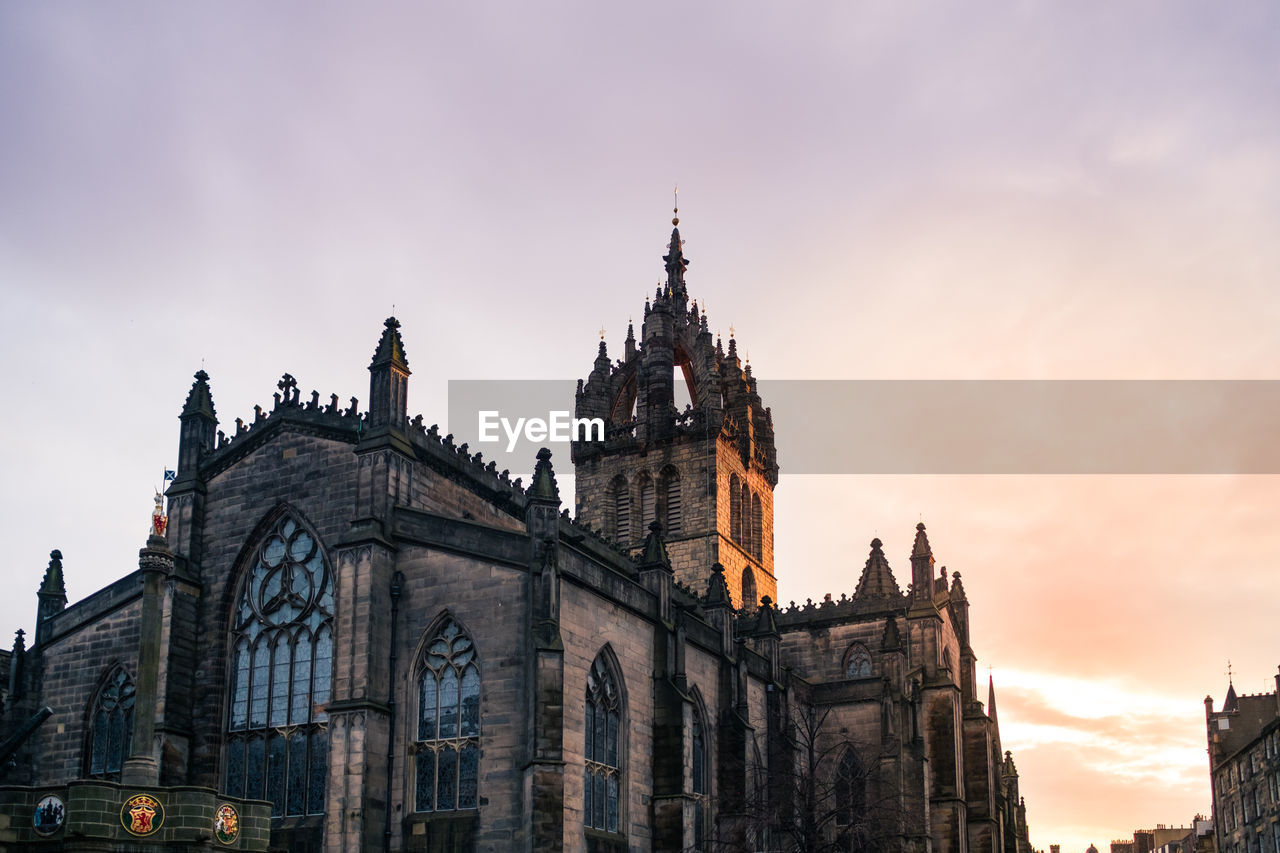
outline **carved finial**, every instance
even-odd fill
[[[162,494],[156,489],[154,499],[154,505],[151,517],[151,528],[149,532],[149,536],[163,537],[167,526],[167,516],[164,515],[163,508],[163,503],[164,499]]]
[[[673,187],[673,217],[672,222],[673,226],[678,226],[679,222],[678,215],[678,185]]]
[[[603,325],[599,330],[600,340],[603,342],[606,336],[606,330]]]

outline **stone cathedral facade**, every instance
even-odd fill
[[[993,692],[980,702],[965,589],[958,574],[939,573],[923,523],[901,542],[911,572],[904,592],[876,538],[855,586],[818,602],[778,609],[772,521],[778,470],[772,418],[732,337],[724,347],[687,293],[680,233],[673,228],[663,285],[645,309],[639,340],[630,329],[622,358],[611,362],[604,343],[576,398],[577,415],[606,420],[604,440],[575,442],[554,464],[574,463],[576,507],[563,506],[550,451],[539,452],[527,485],[407,413],[411,370],[397,320],[388,318],[372,357],[368,406],[305,392],[285,373],[270,406],[229,427],[217,419],[209,376],[198,372],[181,411],[176,478],[167,490],[167,522],[157,518],[133,572],[84,600],[69,605],[56,550],[38,586],[35,637],[18,636],[4,666],[0,849],[63,850],[748,851],[840,850],[897,853],[1031,853],[1016,768],[1001,744]],[[690,405],[676,410],[676,384],[684,381]]]

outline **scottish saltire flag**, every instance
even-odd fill
[[[164,469],[164,481],[167,482],[172,481],[176,479],[176,471],[171,469]]]

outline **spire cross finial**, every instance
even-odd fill
[[[736,333],[735,328],[732,324],[730,330],[730,334],[731,338],[736,337]]]
[[[599,329],[599,333],[601,341],[605,341],[606,330],[603,326]]]
[[[1228,659],[1227,664],[1227,672],[1229,683],[1229,685],[1232,681],[1232,665],[1230,659]]]
[[[673,217],[672,222],[673,226],[678,226],[679,222],[678,217],[678,185],[673,185]]]

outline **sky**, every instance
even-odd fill
[[[0,16],[0,398],[7,402],[0,453],[0,529],[11,548],[0,599],[0,627],[32,629],[39,581],[52,548],[61,548],[72,602],[135,568],[161,472],[176,463],[178,414],[196,369],[207,369],[223,427],[267,404],[282,372],[327,395],[367,397],[367,367],[385,316],[399,317],[411,368],[410,410],[443,423],[448,380],[574,378],[588,373],[602,326],[614,348],[662,274],[674,184],[678,183],[689,289],[764,379],[1273,379],[1280,370],[1280,58],[1280,7],[1268,2],[993,3],[437,3],[3,4]],[[926,521],[937,560],[965,577],[979,668],[996,681],[1002,739],[1017,761],[1034,846],[1075,853],[1157,824],[1184,824],[1209,809],[1202,698],[1224,696],[1229,659],[1239,693],[1275,690],[1278,476],[787,475],[776,490],[776,565],[782,602],[852,591],[875,535],[905,587],[914,524]],[[920,426],[922,440],[946,440],[946,413]]]

